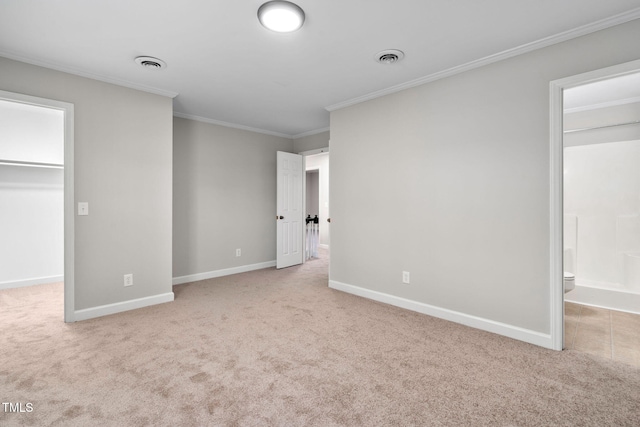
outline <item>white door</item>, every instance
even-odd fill
[[[277,152],[277,210],[276,214],[277,228],[277,268],[283,268],[303,263],[303,202],[302,198],[303,190],[303,159],[301,155],[282,152]]]

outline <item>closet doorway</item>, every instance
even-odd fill
[[[64,281],[64,321],[74,322],[74,282],[73,147],[73,104],[13,93],[0,91],[0,204],[2,236],[5,243],[0,250],[3,266],[0,270],[0,289],[22,287]]]

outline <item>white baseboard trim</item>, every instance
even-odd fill
[[[550,334],[546,334],[466,314],[399,297],[343,283],[337,281],[329,280],[329,287],[338,290],[373,300],[435,317],[505,336],[532,344],[551,349],[552,343]]]
[[[318,246],[321,248],[325,249],[329,249],[329,245],[327,244],[319,244]]]
[[[64,282],[64,275],[59,276],[55,276],[43,277],[28,279],[13,281],[0,282],[0,290],[5,289],[24,287],[58,282]]]
[[[173,285],[177,285],[192,282],[241,273],[272,267],[276,267],[276,260],[271,261],[241,266],[201,273],[176,277],[173,278]]]
[[[167,293],[116,303],[99,306],[75,311],[74,316],[74,321],[81,321],[127,311],[146,307],[154,305],[174,301],[174,294],[172,291]]]

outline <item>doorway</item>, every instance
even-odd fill
[[[7,288],[33,285],[56,279],[64,279],[64,322],[74,322],[74,244],[73,117],[73,104],[9,92],[0,91],[0,112],[11,126],[2,128],[6,133],[0,155],[0,162],[6,182],[7,194],[11,193],[11,200],[5,200],[13,205],[21,199],[28,199],[34,206],[23,206],[22,211],[13,209],[11,213],[5,210],[5,215],[11,215],[17,230],[13,230],[15,248],[28,240],[33,240],[45,230],[36,231],[28,229],[35,224],[42,226],[62,225],[62,230],[51,230],[48,240],[54,241],[51,248],[38,247],[38,253],[18,254],[11,271],[7,270],[2,280]],[[42,270],[28,272],[29,265],[36,266]],[[62,189],[62,195],[59,200],[57,194]],[[59,277],[60,269],[62,263],[62,277]],[[45,213],[34,211],[42,208]],[[56,272],[52,275],[43,271]],[[25,235],[19,235],[22,228]],[[28,261],[23,260],[32,256]]]
[[[573,95],[579,93],[578,88],[604,83],[613,79],[627,77],[640,72],[640,61],[631,62],[551,82],[550,88],[551,110],[551,140],[550,161],[551,169],[550,232],[551,236],[550,283],[551,311],[550,310],[551,337],[552,349],[561,350],[567,347],[567,337],[571,337],[572,330],[565,330],[565,311],[564,272],[573,268],[577,274],[580,269],[576,256],[578,250],[577,235],[580,219],[574,214],[565,211],[565,150],[578,133],[592,132],[600,125],[582,126],[574,126],[572,130],[568,128],[569,118],[565,124],[565,96],[569,101]],[[590,106],[568,106],[570,111],[593,111],[597,108],[606,108],[614,106],[611,100],[592,101]],[[618,123],[603,123],[601,129],[614,129],[619,130],[631,123],[624,124],[623,120]],[[592,143],[596,145],[597,139],[592,134]],[[569,306],[570,316],[575,307]],[[582,92],[582,100],[587,99]],[[577,279],[581,276],[576,274]]]
[[[305,192],[305,218],[313,220],[317,216],[317,237],[305,240],[305,256],[306,259],[311,259],[313,254],[325,257],[329,257],[330,235],[330,217],[329,194],[329,148],[322,149],[301,153],[304,157],[305,161],[305,182],[304,186]],[[316,252],[310,247],[310,242],[314,242],[317,247]],[[313,230],[313,221],[310,226]]]

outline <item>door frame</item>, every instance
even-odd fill
[[[562,350],[564,341],[564,290],[563,257],[563,127],[563,90],[629,74],[640,72],[640,59],[629,62],[568,77],[550,82],[550,244],[550,334],[552,350]]]
[[[75,283],[74,277],[75,267],[75,247],[74,198],[74,105],[70,103],[0,90],[0,99],[5,101],[14,102],[59,110],[63,111],[64,115],[64,179],[63,183],[64,201],[64,306],[64,322],[75,322],[75,301],[74,297]]]

